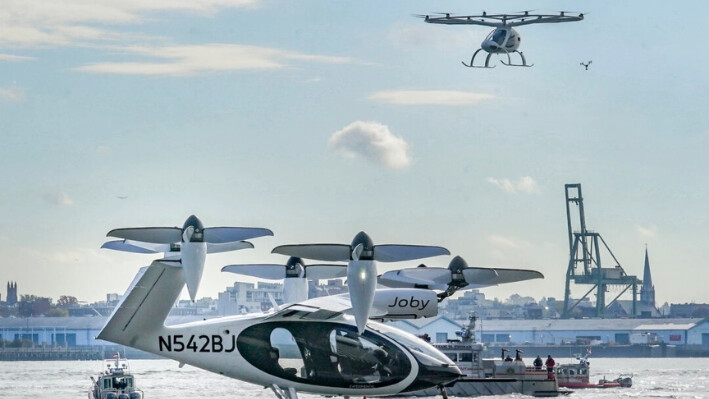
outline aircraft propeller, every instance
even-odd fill
[[[184,223],[182,228],[176,227],[162,227],[118,228],[110,231],[106,236],[120,238],[124,240],[107,242],[101,247],[116,250],[137,253],[176,253],[176,256],[166,257],[165,261],[178,261],[183,269],[185,282],[191,299],[195,300],[202,274],[207,253],[212,253],[230,251],[254,247],[251,243],[242,241],[253,238],[274,235],[271,230],[263,228],[237,227],[217,227],[205,228],[201,220],[192,214]]]
[[[308,292],[307,279],[326,279],[341,278],[347,276],[347,265],[335,264],[318,264],[306,265],[301,258],[295,257],[290,257],[285,265],[281,264],[250,264],[228,265],[221,268],[222,272],[227,272],[265,279],[274,280],[284,280],[283,299],[285,303],[292,303],[304,301],[308,299]]]
[[[364,232],[359,232],[354,238],[351,244],[313,244],[285,245],[274,248],[271,252],[295,257],[313,259],[323,261],[348,261],[347,272],[347,283],[353,312],[360,335],[364,330],[372,307],[377,281],[376,261],[387,262],[398,262],[450,254],[448,250],[442,247],[432,246],[404,245],[391,244],[381,245],[374,245],[372,239]]]
[[[439,301],[451,295],[461,289],[467,289],[478,288],[544,277],[540,272],[533,270],[474,267],[470,267],[462,257],[457,256],[452,259],[447,268],[420,266],[416,268],[411,268],[386,272],[379,277],[379,283],[385,286],[393,288],[421,288],[442,291],[439,295]]]

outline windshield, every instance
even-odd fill
[[[440,365],[444,364],[453,365],[455,364],[444,354],[431,345],[419,338],[413,335],[403,331],[386,325],[381,323],[372,322],[368,322],[368,326],[373,329],[380,332],[396,341],[408,349],[411,350],[418,360],[427,365]]]
[[[502,46],[505,38],[507,34],[507,30],[505,29],[497,29],[491,33],[488,37],[487,40],[489,40],[493,41],[499,45]]]

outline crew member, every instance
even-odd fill
[[[540,356],[538,355],[534,361],[533,364],[535,368],[535,370],[540,371],[542,368],[543,362]]]
[[[554,359],[550,356],[552,355],[548,355],[547,359],[545,363],[545,364],[547,368],[548,376],[549,379],[553,379],[553,374],[555,363]]]

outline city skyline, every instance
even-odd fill
[[[709,80],[703,68],[709,57],[692,41],[703,33],[700,24],[688,23],[686,12],[667,2],[605,4],[583,0],[573,6],[586,14],[584,21],[520,26],[521,48],[532,68],[497,67],[491,70],[463,68],[491,28],[430,25],[411,15],[445,11],[461,13],[565,10],[569,5],[560,1],[463,2],[349,2],[245,0],[205,0],[201,2],[40,0],[0,3],[0,153],[5,171],[0,178],[0,281],[19,281],[19,294],[36,293],[56,299],[69,292],[87,302],[99,299],[108,291],[123,294],[140,267],[155,257],[99,249],[109,230],[122,227],[179,226],[193,213],[208,226],[269,227],[275,235],[253,240],[254,249],[208,256],[198,296],[213,296],[237,280],[218,271],[230,263],[284,263],[287,258],[269,253],[277,245],[316,242],[349,243],[358,231],[366,231],[375,242],[441,245],[474,266],[536,269],[545,279],[483,289],[489,297],[527,296],[563,298],[568,256],[563,184],[582,183],[588,228],[601,233],[628,274],[642,277],[646,244],[658,303],[707,303],[709,216],[706,210],[709,134],[706,96]],[[709,12],[704,3],[691,0],[692,19],[702,20]],[[419,265],[419,261],[379,265],[379,272]],[[451,257],[425,259],[426,265],[446,267]],[[587,70],[579,63],[594,60]],[[583,296],[584,287],[571,294]]]

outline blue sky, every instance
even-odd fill
[[[707,54],[702,47],[702,20],[709,16],[704,2],[683,3],[681,8],[665,2],[574,2],[573,9],[588,13],[584,22],[520,26],[521,48],[533,68],[468,69],[462,66],[491,29],[482,27],[428,25],[411,14],[445,11],[463,13],[561,10],[570,5],[553,1],[468,2],[392,1],[388,2],[217,0],[188,1],[62,0],[0,3],[0,152],[3,168],[0,196],[0,282],[17,279],[20,292],[55,297],[67,293],[92,302],[108,292],[123,292],[139,267],[151,258],[98,249],[110,228],[181,225],[190,214],[197,214],[206,225],[270,227],[276,236],[254,240],[256,249],[210,257],[199,294],[213,296],[235,279],[218,271],[228,263],[286,261],[269,250],[283,243],[348,242],[363,229],[378,243],[442,244],[474,265],[535,268],[547,279],[487,289],[488,296],[505,298],[512,293],[562,298],[568,254],[563,184],[580,182],[583,186],[588,227],[601,233],[629,274],[641,274],[645,243],[649,250],[658,302],[709,302],[704,286],[709,276],[707,146]],[[427,261],[427,265],[446,266],[448,257]],[[594,60],[587,72],[578,62]]]

